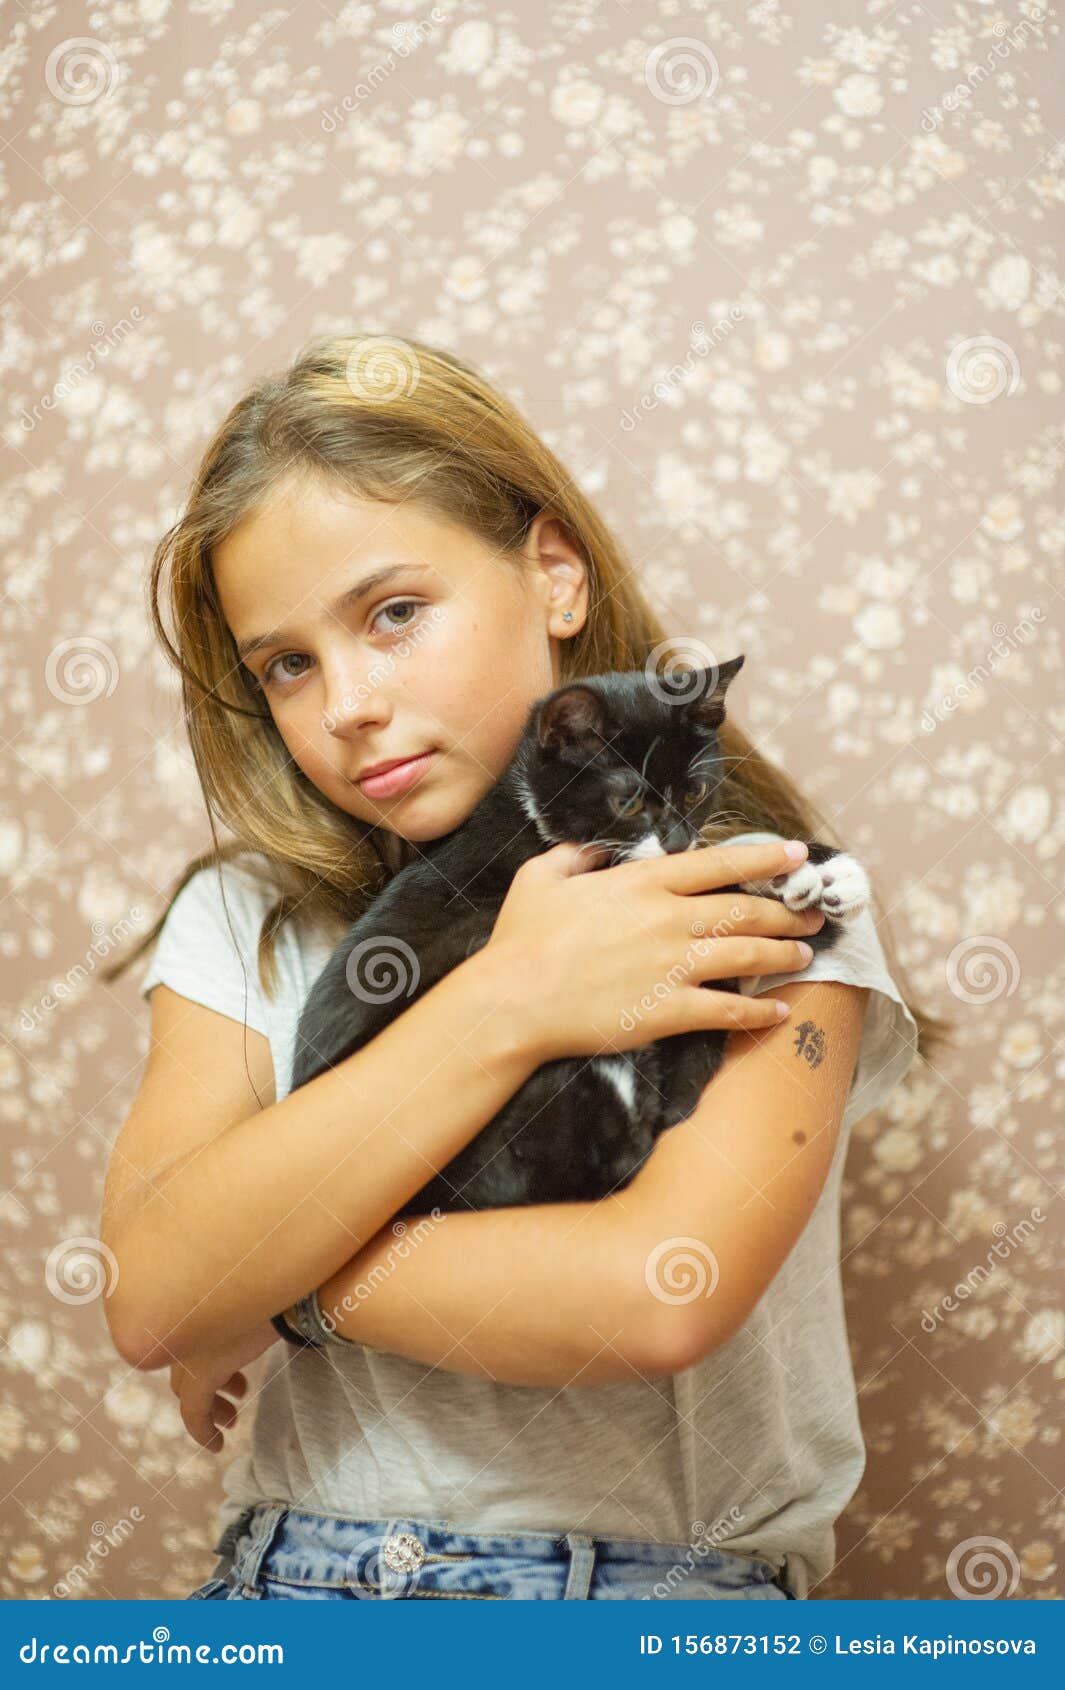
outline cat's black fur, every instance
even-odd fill
[[[700,829],[712,820],[726,764],[718,743],[725,691],[744,661],[741,656],[715,670],[688,670],[679,681],[638,671],[606,673],[564,685],[534,703],[510,766],[461,826],[422,849],[420,858],[398,872],[347,933],[312,988],[299,1020],[292,1080],[293,1090],[360,1048],[442,977],[488,941],[515,872],[524,861],[562,841],[609,841],[612,853],[601,866],[625,860],[643,839],[645,855],[678,852],[697,845]],[[678,1034],[617,1054],[560,1058],[541,1065],[493,1119],[397,1213],[407,1214],[599,1198],[629,1183],[662,1131],[688,1116],[721,1063],[726,1036],[722,1030]],[[819,885],[785,901],[832,908],[834,894]],[[808,940],[816,952],[834,945],[841,928],[828,919]],[[808,862],[819,865],[837,856],[862,878],[859,866],[830,847],[811,843]],[[784,898],[788,874],[745,888]],[[610,804],[642,793],[644,809],[619,817]],[[856,913],[860,902],[842,896],[834,899],[846,915]],[[737,990],[735,979],[706,982],[715,990]],[[535,990],[534,982],[516,982],[518,991]]]

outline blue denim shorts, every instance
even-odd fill
[[[603,1539],[576,1531],[563,1533],[495,1531],[476,1534],[454,1529],[449,1522],[403,1518],[364,1520],[304,1512],[279,1503],[264,1502],[245,1509],[228,1527],[216,1546],[221,1558],[212,1576],[186,1599],[562,1599],[796,1599],[771,1561],[718,1549],[702,1539],[687,1545]]]

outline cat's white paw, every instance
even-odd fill
[[[867,874],[860,862],[846,853],[840,853],[819,867],[823,887],[820,904],[825,913],[838,920],[847,921],[859,916],[871,900],[871,887]]]
[[[840,853],[823,864],[808,861],[771,879],[743,883],[745,890],[778,897],[790,910],[800,911],[815,907],[838,921],[848,921],[860,915],[871,899],[871,887],[865,870],[856,859],[846,853]]]
[[[775,877],[769,883],[770,890],[792,911],[801,911],[811,907],[818,906],[823,886],[821,874],[817,865],[805,861],[796,869]]]

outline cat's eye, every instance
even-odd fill
[[[682,802],[686,808],[692,808],[703,800],[707,795],[710,789],[708,783],[701,782],[686,790]]]
[[[610,798],[610,807],[614,815],[620,818],[628,818],[641,813],[644,808],[644,799],[642,794],[638,791],[623,797],[615,795]]]

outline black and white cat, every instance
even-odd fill
[[[607,843],[611,854],[601,865],[692,849],[715,814],[715,802],[727,765],[718,743],[726,690],[745,660],[740,656],[714,670],[688,669],[679,681],[640,670],[606,673],[565,684],[534,703],[515,755],[503,775],[459,828],[422,848],[420,858],[399,871],[350,929],[313,985],[299,1020],[292,1079],[294,1090],[355,1051],[489,939],[515,872],[523,862],[563,841]],[[659,1133],[691,1114],[721,1062],[727,1033],[697,1030],[619,1053],[554,1059],[540,1066],[494,1118],[397,1213],[408,1214],[599,1198],[627,1184],[648,1155]],[[775,878],[730,888],[778,898],[794,911],[814,906],[826,912],[826,923],[808,939],[816,953],[834,945],[842,922],[860,913],[871,894],[865,871],[853,857],[814,842],[803,865]],[[712,989],[737,990],[737,980],[713,980]]]

